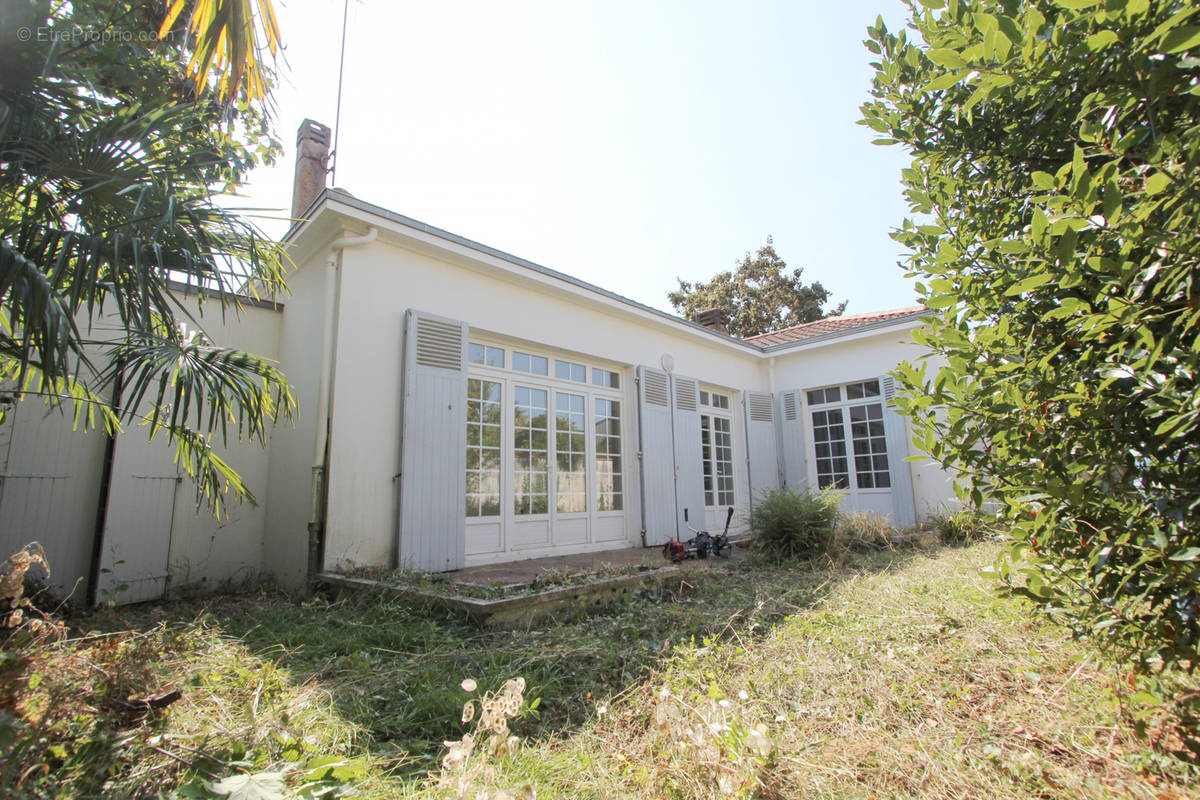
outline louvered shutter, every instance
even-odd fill
[[[887,447],[887,455],[890,475],[893,507],[893,521],[898,529],[914,525],[916,521],[913,487],[909,462],[903,460],[909,456],[909,438],[905,418],[896,411],[891,402],[896,393],[894,378],[885,375],[879,378],[883,402],[883,417]]]
[[[404,341],[397,560],[400,567],[430,571],[445,571],[463,568],[465,547],[465,503],[467,368],[466,361],[468,327],[465,323],[411,310],[406,313]]]
[[[782,466],[783,484],[794,490],[802,491],[808,487],[807,457],[805,431],[805,421],[802,402],[803,396],[801,390],[792,390],[780,393],[777,409],[780,434],[780,461]]]
[[[700,529],[704,528],[705,504],[703,477],[703,456],[700,418],[698,381],[693,378],[672,375],[673,422],[675,461],[676,510],[675,522],[677,535],[680,540],[685,540],[693,536],[684,521],[683,510],[688,509],[692,526]]]
[[[667,372],[640,365],[637,369],[639,450],[642,521],[646,545],[662,545],[675,537],[675,484],[673,435],[671,405],[670,378]]]
[[[757,496],[764,491],[779,487],[779,461],[773,397],[770,393],[743,391],[747,446],[751,507],[755,503]]]

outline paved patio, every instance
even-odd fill
[[[608,567],[664,566],[668,563],[663,557],[661,547],[625,548],[564,556],[555,556],[463,569],[449,574],[451,582],[466,583],[491,586],[530,583],[542,572],[573,572],[590,571]],[[689,569],[708,569],[721,566],[745,558],[748,550],[734,544],[729,558],[687,559],[679,565]]]

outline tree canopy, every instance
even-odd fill
[[[926,306],[941,312],[920,336],[945,362],[906,365],[899,373],[908,391],[904,402],[926,451],[962,476],[963,498],[977,505],[996,501],[1014,543],[999,570],[1011,588],[1148,672],[1170,665],[1197,665],[1200,628],[1200,225],[1200,5],[1169,0],[947,0],[909,2],[913,34],[888,32],[880,19],[869,31],[868,48],[879,57],[864,123],[913,153],[902,179],[912,215],[895,237],[912,251],[908,264]]]
[[[728,333],[742,338],[843,313],[846,301],[827,311],[823,309],[832,294],[817,281],[806,285],[802,280],[803,268],[798,267],[788,271],[787,264],[775,251],[772,238],[768,236],[767,243],[752,256],[748,251],[732,271],[720,272],[709,281],[693,283],[677,278],[679,288],[667,296],[673,307],[686,318],[694,321],[701,312],[713,308],[721,308],[728,316]]]
[[[198,490],[219,512],[227,496],[250,497],[249,491],[213,448],[231,437],[263,440],[277,416],[291,414],[295,405],[285,378],[272,363],[251,354],[214,345],[171,287],[172,278],[197,286],[222,313],[237,313],[236,289],[282,289],[286,258],[250,221],[220,206],[215,195],[237,185],[252,167],[278,154],[263,99],[270,73],[261,62],[239,68],[234,62],[246,52],[245,30],[234,50],[226,27],[242,19],[228,8],[248,6],[249,0],[195,3],[192,12],[213,12],[201,34],[186,36],[187,20],[158,0],[79,0],[70,3],[6,2],[0,54],[0,379],[20,396],[73,407],[77,426],[145,423],[175,447],[177,461],[196,481]],[[111,314],[119,329],[116,336],[98,333],[102,314]]]

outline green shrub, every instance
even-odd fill
[[[755,545],[765,557],[776,559],[810,558],[824,553],[833,539],[841,495],[835,492],[797,492],[789,488],[767,490],[760,496],[749,515],[749,527],[755,538]]]
[[[1073,2],[1046,0],[953,0],[909,4],[912,26],[893,35],[879,19],[866,45],[877,57],[871,100],[863,108],[865,124],[912,153],[912,164],[901,172],[911,213],[894,238],[912,252],[906,263],[923,304],[934,312],[910,338],[934,353],[895,372],[905,391],[895,401],[925,452],[960,479],[960,499],[976,507],[997,504],[1010,548],[997,570],[1008,591],[1020,594],[1148,677],[1174,667],[1189,672],[1200,666],[1200,300],[1200,95],[1195,87],[1200,43],[1195,2]]]

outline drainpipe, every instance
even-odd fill
[[[310,511],[308,527],[308,587],[312,586],[313,578],[321,566],[327,490],[327,447],[330,423],[330,408],[335,336],[334,323],[340,296],[340,283],[338,275],[341,254],[345,248],[366,245],[376,240],[379,230],[372,226],[364,236],[342,236],[331,243],[325,270],[325,301],[316,418],[317,427],[315,440],[310,493]]]

